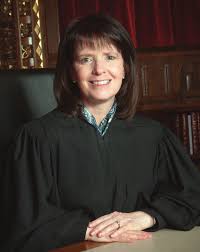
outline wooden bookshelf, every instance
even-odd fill
[[[169,49],[163,49],[141,50],[137,52],[136,75],[140,88],[140,99],[138,107],[138,111],[143,114],[160,121],[171,129],[180,139],[193,160],[200,168],[200,49],[183,49],[171,48]]]

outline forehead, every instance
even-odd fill
[[[113,51],[121,53],[120,51],[115,44],[111,40],[103,38],[86,38],[82,39],[78,40],[80,41],[76,41],[75,46],[75,54],[79,53],[80,51],[93,50],[104,50]]]

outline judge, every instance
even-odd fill
[[[134,73],[135,49],[127,32],[120,23],[108,16],[97,14],[75,20],[68,27],[59,48],[54,87],[55,94],[58,104],[56,109],[42,117],[26,124],[19,130],[9,151],[3,173],[1,207],[2,211],[1,224],[2,252],[18,251],[22,252],[33,251],[46,251],[71,243],[86,240],[101,242],[131,242],[138,239],[146,239],[152,237],[150,232],[165,228],[188,230],[198,224],[200,213],[200,174],[198,170],[193,164],[177,138],[165,127],[158,122],[139,116],[135,114],[138,96],[138,88]]]

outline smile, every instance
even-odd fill
[[[89,81],[91,84],[96,85],[106,85],[110,83],[112,81],[110,80],[97,80],[93,81]]]

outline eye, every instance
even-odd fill
[[[111,61],[116,59],[116,56],[112,55],[107,55],[106,58],[107,60]]]
[[[79,60],[80,63],[83,64],[90,64],[93,60],[93,58],[88,56],[84,57],[81,57]]]

